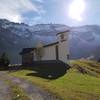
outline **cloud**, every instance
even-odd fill
[[[30,18],[30,19],[26,17],[26,18],[23,19],[26,20],[26,23],[32,26],[33,25],[37,24],[38,23],[39,24],[41,22],[42,18],[41,16],[35,16],[34,18]]]
[[[0,18],[4,18],[14,22],[22,22],[23,20],[23,13],[26,13],[30,11],[33,11],[34,14],[34,12],[38,13],[39,11],[38,6],[30,0],[0,0]],[[43,1],[41,0],[37,0],[41,2]]]
[[[33,24],[41,23],[39,22],[43,19],[42,18],[41,16],[36,16],[38,17],[33,18],[32,23],[31,21],[30,25],[35,25]]]
[[[43,3],[45,1],[43,0],[35,0],[38,2]]]

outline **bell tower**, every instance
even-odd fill
[[[69,55],[69,40],[68,35],[69,37],[69,30],[65,30],[67,31],[57,33],[57,37],[59,44],[58,42],[59,55],[59,60],[63,61],[64,63],[68,63]]]

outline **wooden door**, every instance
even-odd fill
[[[57,44],[55,48],[56,60],[59,60],[59,51],[58,46]]]

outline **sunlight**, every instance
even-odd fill
[[[85,11],[85,4],[84,0],[72,0],[74,1],[70,4],[69,9],[69,17],[73,19],[78,21],[82,21],[83,20],[82,16],[84,11]]]

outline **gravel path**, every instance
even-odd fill
[[[0,77],[0,100],[11,100],[10,88],[8,84]]]
[[[31,83],[23,79],[14,77],[11,77],[9,78],[12,82],[13,83],[24,89],[26,93],[27,93],[31,100],[59,100],[51,94],[41,89],[35,85],[34,85]]]
[[[1,73],[3,74],[0,74],[2,76],[7,80],[10,80],[12,83],[17,85],[23,89],[24,89],[24,90],[28,95],[30,99],[31,100],[60,100],[58,98],[50,93],[43,90],[37,86],[32,83],[30,83],[30,82],[20,78],[10,76],[10,77],[6,75],[8,74],[4,73]],[[7,91],[5,90],[7,87],[4,89],[5,91],[4,90],[5,94],[3,95],[5,95]],[[11,100],[9,99],[0,99],[1,100]],[[0,92],[0,98],[1,96],[2,92],[1,94]],[[1,84],[2,84],[1,82],[0,86],[1,88]]]

